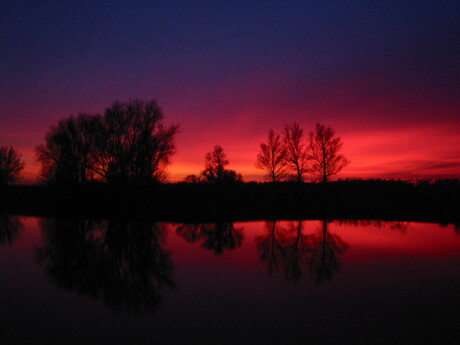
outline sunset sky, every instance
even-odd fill
[[[34,157],[34,146],[44,142],[46,130],[60,119],[79,112],[101,113],[116,100],[126,101],[131,98],[156,99],[165,112],[165,124],[180,124],[180,133],[176,136],[177,152],[169,169],[170,181],[177,181],[204,168],[204,154],[219,143],[227,152],[231,168],[242,173],[245,181],[263,179],[263,172],[255,167],[256,155],[270,128],[280,133],[285,123],[298,122],[308,133],[317,121],[334,128],[344,142],[343,153],[352,163],[337,177],[342,178],[415,178],[460,177],[460,1],[198,1],[84,1],[50,1],[2,0],[0,6],[0,146],[11,145],[23,155],[26,165],[22,183],[35,183],[39,166]]]

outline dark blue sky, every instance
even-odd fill
[[[364,141],[358,137],[376,131],[376,137],[393,134],[407,154],[417,151],[394,133],[401,130],[419,137],[430,127],[440,136],[445,128],[459,130],[460,50],[460,1],[122,1],[3,1],[0,5],[0,145],[13,145],[23,152],[28,164],[33,167],[33,146],[42,142],[47,128],[61,118],[80,111],[101,112],[116,99],[125,100],[132,98],[156,99],[164,109],[167,122],[179,123],[181,127],[175,164],[176,176],[201,166],[204,153],[220,142],[227,150],[232,161],[249,176],[256,174],[253,163],[258,144],[271,127],[279,131],[286,122],[299,121],[308,131],[317,120],[333,126],[350,144],[347,153],[356,164],[348,167],[350,175],[368,174],[373,169],[384,174],[398,173],[396,168],[382,169],[392,161],[386,156],[371,162],[372,150],[363,151]],[[432,164],[440,148],[414,159],[414,164]],[[451,151],[441,152],[450,158],[460,152],[460,142],[449,132]],[[391,154],[393,147],[380,147],[374,149]],[[407,166],[400,173],[411,171]],[[442,146],[438,139],[433,145]]]

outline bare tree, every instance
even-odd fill
[[[219,181],[221,180],[225,170],[225,167],[229,165],[229,160],[228,162],[227,156],[224,152],[223,148],[219,145],[216,145],[213,150],[214,151],[208,152],[205,156],[205,169],[201,174],[210,182]]]
[[[309,157],[312,161],[312,164],[310,170],[312,174],[322,177],[322,181],[326,183],[331,175],[335,175],[350,163],[340,152],[343,145],[340,137],[335,137],[335,131],[331,128],[318,123],[317,122],[314,132],[310,132]]]
[[[66,184],[71,183],[84,183],[93,178],[94,174],[94,161],[93,154],[97,140],[99,140],[102,129],[101,117],[97,115],[90,115],[81,113],[77,117],[72,116],[66,119],[59,121],[58,125],[51,127],[46,135],[45,144],[39,145],[35,148],[38,161],[42,163],[41,176],[46,182],[62,183]]]
[[[292,171],[296,178],[298,182],[303,182],[303,177],[308,171],[308,154],[307,149],[308,149],[306,141],[304,139],[304,134],[298,123],[294,123],[289,125],[285,125],[284,132],[284,137],[285,161],[290,171]]]
[[[24,163],[21,158],[21,155],[16,152],[12,147],[2,146],[0,149],[0,185],[5,185],[14,182],[19,178],[20,174],[24,167]]]
[[[270,181],[275,182],[279,181],[286,177],[286,172],[285,149],[279,135],[275,135],[273,130],[270,128],[268,136],[268,143],[262,143],[260,146],[260,150],[257,156],[257,160],[256,167],[263,170],[267,171],[267,176]]]
[[[146,183],[164,178],[166,166],[170,163],[170,158],[175,152],[174,137],[178,130],[178,125],[166,127],[161,123],[163,112],[154,100],[146,102],[137,99],[124,103],[116,102],[106,110],[103,120],[105,129],[104,135],[100,136],[99,144],[95,152],[96,171],[110,182],[123,183]]]
[[[242,182],[242,175],[233,170],[226,169],[225,167],[229,165],[229,160],[228,162],[227,156],[223,149],[220,145],[216,145],[213,150],[205,155],[205,169],[201,173],[205,181],[213,183],[230,182]]]
[[[41,176],[47,181],[52,181],[60,183],[83,183],[90,179],[97,178],[110,182],[121,183],[147,183],[164,179],[166,167],[175,151],[174,137],[178,130],[178,126],[165,127],[161,122],[163,113],[155,101],[146,102],[139,100],[132,100],[127,103],[116,102],[106,110],[104,116],[82,114],[62,120],[46,134],[46,143],[36,147],[37,158],[42,164]]]

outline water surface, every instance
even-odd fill
[[[0,220],[0,340],[2,344],[28,343],[41,344],[131,344],[135,343],[182,344],[230,344],[369,343],[376,344],[413,343],[418,341],[459,339],[460,301],[458,294],[460,283],[460,233],[456,226],[421,223],[365,221],[295,221],[187,224],[169,224],[138,220],[120,220],[48,219],[2,216]]]

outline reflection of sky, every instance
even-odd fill
[[[169,254],[174,268],[172,278],[177,284],[175,289],[161,287],[162,301],[155,315],[114,313],[103,302],[103,293],[96,298],[76,293],[81,283],[93,282],[96,289],[110,275],[103,271],[98,276],[88,275],[86,264],[98,259],[96,248],[113,242],[100,242],[89,234],[78,236],[82,241],[75,243],[75,249],[90,249],[81,257],[78,250],[71,252],[84,267],[74,264],[66,277],[89,278],[72,281],[67,285],[56,284],[53,274],[64,272],[49,271],[47,265],[37,259],[44,250],[69,257],[67,236],[62,237],[62,227],[47,232],[40,219],[20,217],[24,228],[13,244],[0,246],[0,276],[6,277],[0,285],[2,336],[9,343],[39,344],[60,343],[102,343],[131,344],[135,338],[137,343],[183,343],[190,339],[198,339],[200,344],[232,343],[299,344],[307,338],[316,344],[338,342],[349,338],[363,344],[377,337],[385,343],[403,339],[405,343],[421,343],[425,339],[435,340],[444,334],[446,339],[458,334],[458,300],[460,238],[452,225],[443,226],[425,223],[405,223],[403,228],[393,222],[356,221],[334,221],[328,224],[328,233],[339,237],[349,248],[339,257],[341,264],[328,281],[316,284],[307,260],[301,260],[301,276],[297,284],[287,280],[282,264],[271,274],[257,247],[257,237],[269,235],[265,222],[238,222],[233,225],[245,234],[242,246],[219,255],[201,245],[200,241],[191,243],[176,234],[178,223],[165,226],[165,242],[160,244]],[[303,221],[303,235],[322,235],[322,221]],[[122,245],[110,249],[123,256],[130,252],[136,259],[145,252],[131,247],[130,241],[122,241]],[[296,238],[297,221],[279,221],[278,226],[288,230],[288,237]],[[127,264],[124,273],[134,267]],[[296,256],[283,256],[280,260],[292,258]],[[24,332],[24,321],[29,328]],[[125,218],[121,223],[130,224]]]
[[[116,99],[125,100],[136,97],[146,99],[155,98],[164,109],[167,123],[180,123],[181,131],[177,138],[177,152],[170,170],[173,180],[202,169],[204,154],[216,144],[222,145],[227,152],[233,168],[242,172],[248,180],[262,175],[254,166],[258,147],[270,128],[280,131],[285,123],[298,121],[308,132],[317,120],[335,128],[344,141],[344,153],[353,162],[343,172],[342,177],[403,177],[460,176],[459,100],[460,72],[459,62],[460,6],[456,1],[376,2],[359,1],[343,2],[268,1],[234,2],[217,5],[216,1],[162,2],[133,1],[124,3],[104,1],[21,2],[5,0],[0,11],[1,48],[0,61],[0,145],[13,145],[22,153],[28,164],[26,175],[30,180],[38,168],[33,157],[33,147],[43,141],[46,129],[61,118],[80,111],[101,112]]]

